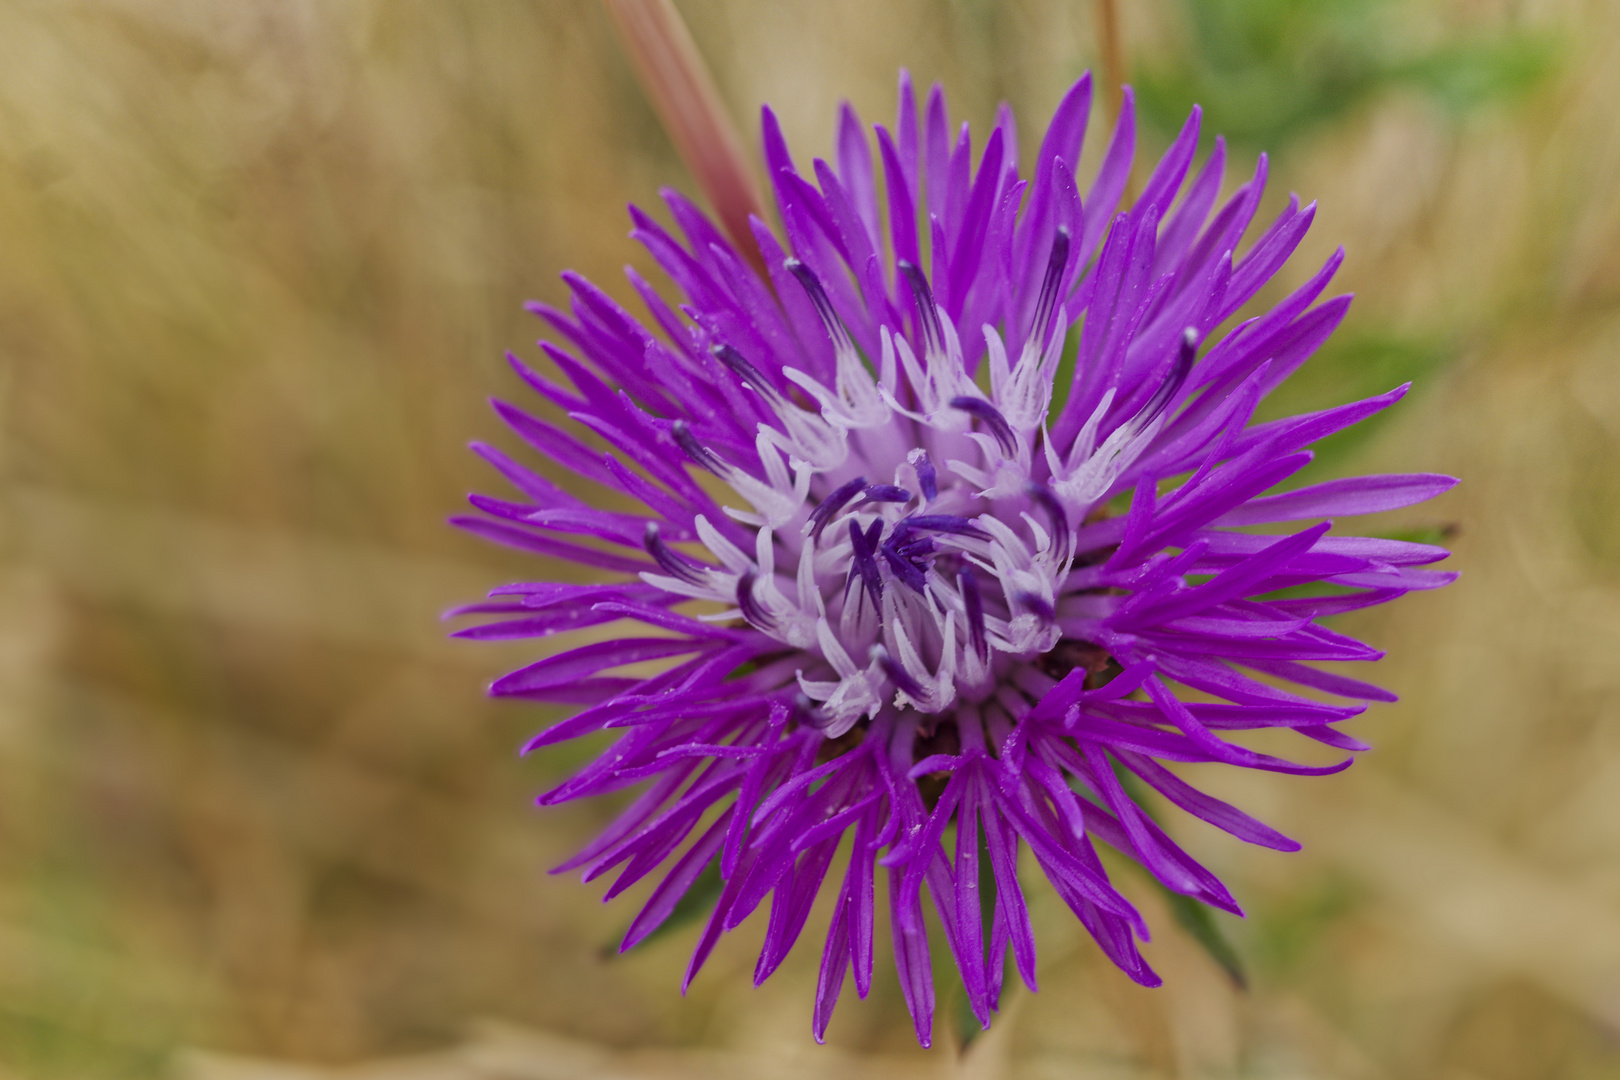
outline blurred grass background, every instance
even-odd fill
[[[1021,994],[965,1056],[916,1051],[887,967],[868,1003],[845,1000],[824,1050],[809,1043],[817,946],[808,945],[761,991],[748,988],[755,932],[723,946],[686,999],[676,993],[692,927],[612,961],[601,954],[632,909],[545,871],[610,815],[604,804],[532,813],[527,797],[579,760],[562,750],[519,764],[513,750],[546,713],[482,700],[481,683],[534,651],[446,642],[435,615],[447,605],[542,569],[444,527],[466,490],[495,487],[462,444],[499,435],[483,398],[518,393],[501,353],[537,356],[522,299],[562,297],[556,273],[571,266],[625,296],[626,201],[651,205],[661,184],[691,187],[592,0],[431,4],[365,0],[16,0],[0,7],[0,1078],[137,1078],[736,1076],[1304,1077],[1472,1080],[1620,1077],[1620,119],[1620,6],[1609,0],[1143,0],[1119,6],[1126,72],[1142,95],[1146,152],[1164,146],[1194,100],[1234,143],[1237,177],[1260,148],[1273,152],[1272,208],[1295,190],[1322,203],[1314,231],[1278,288],[1300,279],[1342,241],[1351,253],[1337,284],[1360,294],[1346,327],[1276,404],[1305,409],[1419,380],[1393,416],[1327,449],[1316,469],[1451,471],[1465,485],[1376,529],[1453,532],[1459,585],[1342,623],[1392,653],[1379,675],[1404,697],[1355,725],[1378,748],[1347,774],[1324,780],[1215,774],[1196,777],[1307,843],[1297,857],[1244,849],[1207,829],[1178,830],[1251,910],[1219,924],[1249,970],[1241,992],[1147,892],[1164,990],[1142,991],[1107,967],[1046,890],[1034,889],[1043,993]],[[1100,59],[1093,3],[686,0],[680,6],[744,129],[770,100],[803,159],[828,150],[838,99],[888,121],[897,67],[946,82],[955,109],[983,131],[1000,99],[1019,110],[1027,150],[1067,81]]]

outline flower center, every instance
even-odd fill
[[[835,353],[832,387],[795,368],[783,376],[820,407],[806,410],[734,347],[717,343],[711,354],[761,410],[754,456],[716,452],[685,420],[669,424],[670,436],[692,462],[722,479],[752,507],[695,518],[695,533],[713,560],[694,561],[672,549],[652,526],[645,543],[663,573],[642,575],[663,590],[728,605],[711,619],[740,619],[787,647],[782,678],[796,680],[808,715],[834,739],[888,706],[932,716],[1012,694],[1004,706],[1016,717],[1024,694],[1038,697],[1054,679],[1036,660],[1064,643],[1063,616],[1085,594],[1064,592],[1078,525],[1157,434],[1163,413],[1190,366],[1197,338],[1188,333],[1155,396],[1132,417],[1113,417],[1111,396],[1103,397],[1065,455],[1055,452],[1045,427],[1066,320],[1057,300],[1068,258],[1069,236],[1059,229],[1026,345],[1012,364],[995,329],[985,327],[990,393],[973,382],[951,324],[935,306],[925,276],[908,262],[899,267],[915,298],[916,350],[906,336],[884,326],[877,372],[863,360],[814,273],[795,259],[786,263],[819,315]]]

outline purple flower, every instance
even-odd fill
[[[812,1028],[820,1040],[849,968],[863,997],[872,981],[876,874],[886,873],[896,970],[920,1040],[928,1044],[935,1001],[922,897],[934,906],[973,1011],[984,1024],[998,1004],[1006,955],[1033,989],[1037,954],[1017,867],[1036,865],[1113,962],[1141,984],[1159,983],[1136,948],[1149,931],[1099,861],[1097,841],[1130,855],[1172,891],[1238,913],[1230,892],[1162,830],[1131,795],[1144,790],[1253,844],[1293,851],[1296,842],[1182,780],[1165,763],[1210,762],[1299,774],[1335,773],[1243,748],[1226,733],[1282,726],[1341,751],[1366,748],[1335,726],[1391,694],[1309,662],[1375,659],[1381,654],[1318,620],[1448,583],[1436,546],[1329,534],[1329,518],[1408,506],[1451,487],[1449,477],[1404,474],[1334,481],[1267,496],[1312,459],[1307,445],[1392,405],[1407,389],[1308,415],[1253,424],[1257,402],[1311,356],[1344,317],[1349,296],[1317,303],[1343,252],[1285,299],[1211,343],[1207,336],[1253,298],[1296,249],[1315,213],[1295,200],[1236,258],[1263,194],[1267,161],[1217,209],[1227,152],[1221,139],[1189,182],[1200,122],[1196,109],[1129,209],[1118,213],[1135,149],[1130,91],[1095,181],[1083,197],[1073,176],[1092,104],[1089,76],[1065,95],[1023,179],[1012,114],[1004,108],[976,163],[967,126],[953,134],[937,87],[918,120],[909,78],[901,75],[899,121],[871,141],[847,105],[840,114],[836,166],[815,160],[812,180],[796,168],[771,111],[763,112],[765,155],[786,238],[753,221],[765,279],[699,210],[672,190],[664,195],[681,237],[633,207],[634,232],[685,298],[675,305],[631,271],[651,319],[645,324],[573,273],[571,312],[533,305],[563,343],[540,345],[571,385],[558,385],[513,360],[521,378],[574,422],[565,430],[501,402],[495,408],[525,442],[602,493],[582,500],[484,444],[475,446],[520,494],[518,502],[475,495],[465,529],[615,580],[507,585],[466,611],[499,616],[463,637],[537,637],[614,623],[614,631],[497,679],[493,695],[582,706],[524,749],[613,728],[612,748],[540,800],[543,805],[635,787],[642,790],[615,824],[561,868],[616,876],[608,897],[662,871],[623,946],[644,940],[711,866],[724,882],[686,974],[689,983],[719,938],[772,898],[756,982],[771,975],[799,936],[845,837],[851,844],[825,942]],[[607,672],[652,659],[664,670],[647,678]],[[1248,527],[1316,521],[1293,533]]]

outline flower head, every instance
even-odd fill
[[[871,141],[847,105],[839,118],[837,166],[815,160],[812,180],[796,167],[770,110],[764,112],[764,151],[786,238],[752,221],[767,280],[680,194],[664,193],[681,238],[633,207],[634,232],[685,299],[676,306],[631,271],[651,320],[644,324],[575,274],[571,312],[534,305],[563,343],[541,346],[571,385],[560,385],[513,361],[524,381],[574,421],[566,431],[503,403],[499,413],[533,449],[602,490],[603,500],[578,498],[487,446],[476,446],[521,494],[521,502],[474,496],[480,515],[457,523],[493,539],[609,574],[612,583],[543,582],[505,586],[469,610],[501,617],[465,636],[528,637],[640,622],[541,660],[494,682],[492,694],[583,706],[530,742],[528,750],[611,728],[622,732],[607,753],[539,800],[546,804],[640,786],[621,818],[564,867],[617,876],[610,897],[658,870],[662,876],[623,942],[627,949],[659,926],[710,865],[724,882],[687,974],[690,982],[718,939],[773,896],[757,980],[768,978],[800,935],[844,837],[852,840],[825,942],[812,1028],[820,1039],[849,968],[863,997],[873,976],[874,876],[886,873],[896,970],[921,1041],[928,1042],[934,1001],[922,897],[934,905],[973,1010],[985,1024],[998,1003],[1006,954],[1033,989],[1037,954],[1017,866],[1034,863],[1108,956],[1139,983],[1159,982],[1135,946],[1149,931],[1098,859],[1098,841],[1133,857],[1168,889],[1236,913],[1225,886],[1176,844],[1131,796],[1144,790],[1251,843],[1292,851],[1295,842],[1181,779],[1164,763],[1207,762],[1301,774],[1333,773],[1243,748],[1229,732],[1282,726],[1341,751],[1365,748],[1334,725],[1391,694],[1309,662],[1377,659],[1379,653],[1318,620],[1448,582],[1452,575],[1421,568],[1447,553],[1418,543],[1329,535],[1330,517],[1404,507],[1450,487],[1449,478],[1413,474],[1345,479],[1267,495],[1310,461],[1309,444],[1393,404],[1406,390],[1292,419],[1252,423],[1257,402],[1311,356],[1346,314],[1348,296],[1317,303],[1342,254],[1270,310],[1209,339],[1270,280],[1302,239],[1315,210],[1294,201],[1237,257],[1261,198],[1267,161],[1217,209],[1227,153],[1221,140],[1189,182],[1200,125],[1196,109],[1129,209],[1118,212],[1135,148],[1130,94],[1087,194],[1074,176],[1092,102],[1089,76],[1066,93],[1024,178],[1011,114],[1004,109],[976,161],[967,125],[953,135],[938,87],[919,117],[903,74],[898,123]],[[650,659],[666,665],[642,679],[607,672]],[[1247,527],[1312,522],[1282,534]]]

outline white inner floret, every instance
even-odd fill
[[[874,378],[809,270],[789,261],[821,315],[836,352],[835,386],[828,387],[800,370],[784,372],[820,409],[803,409],[767,385],[735,351],[720,345],[715,354],[761,394],[780,424],[758,426],[759,478],[708,451],[679,423],[675,435],[692,460],[722,477],[748,506],[724,508],[728,515],[757,530],[751,553],[728,541],[710,521],[698,517],[698,537],[712,558],[698,562],[675,552],[650,529],[647,546],[665,573],[643,573],[645,581],[670,592],[727,605],[711,619],[742,619],[803,657],[797,680],[817,723],[834,738],[888,706],[935,715],[991,696],[1032,658],[1052,650],[1062,635],[1057,623],[1077,527],[1163,424],[1164,393],[1096,446],[1097,429],[1113,400],[1105,396],[1071,448],[1058,454],[1043,432],[1067,319],[1055,300],[1065,243],[1054,255],[1030,340],[1012,363],[995,328],[985,326],[990,388],[988,396],[967,376],[959,342],[916,271],[903,265],[924,313],[921,354],[899,333],[883,328],[880,368]],[[1042,454],[1041,481],[1032,470],[1038,452]]]

